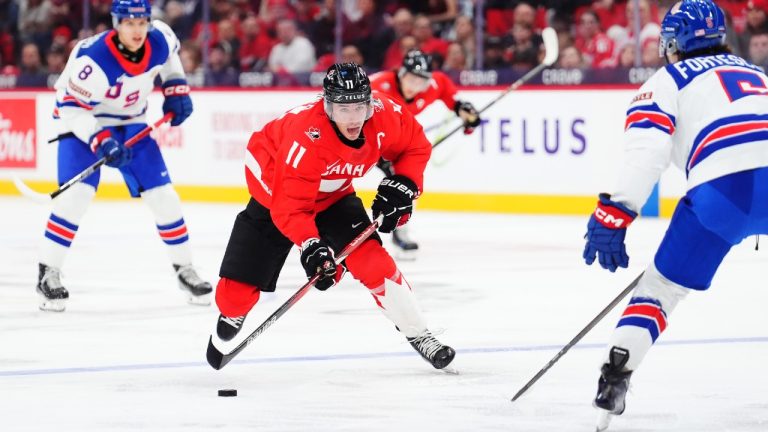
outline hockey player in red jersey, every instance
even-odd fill
[[[292,246],[299,245],[301,264],[309,278],[320,272],[316,288],[325,290],[336,284],[347,270],[369,290],[380,309],[407,338],[416,351],[436,368],[443,369],[453,360],[455,353],[451,347],[441,344],[429,331],[409,285],[375,234],[350,254],[343,266],[334,264],[334,251],[339,251],[370,224],[370,220],[352,185],[352,180],[363,176],[383,157],[391,161],[397,174],[386,177],[380,184],[372,206],[373,216],[385,215],[379,231],[386,233],[407,222],[411,215],[413,201],[421,192],[424,169],[431,153],[431,147],[420,126],[409,112],[386,98],[372,96],[370,82],[364,71],[354,63],[334,64],[327,72],[322,99],[290,110],[251,136],[246,153],[246,178],[251,198],[246,208],[237,216],[221,267],[215,299],[221,313],[217,323],[217,336],[224,341],[233,339],[240,330],[247,315],[259,300],[260,292],[274,292],[277,279]]]
[[[431,58],[419,50],[412,50],[407,53],[399,70],[379,72],[371,76],[371,85],[373,90],[386,94],[397,103],[406,107],[411,114],[416,115],[438,100],[442,101],[446,107],[453,110],[461,119],[464,124],[464,134],[470,134],[482,123],[476,108],[469,102],[456,99],[457,88],[449,77],[440,71],[432,71]],[[405,228],[401,227],[393,231],[393,241],[396,246],[406,252],[405,257],[410,251],[418,250],[418,244],[410,239]],[[396,173],[390,162],[382,158],[377,165],[386,175],[390,176]]]

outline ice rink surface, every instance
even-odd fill
[[[614,274],[584,265],[580,257],[587,218],[416,212],[411,225],[412,236],[421,243],[419,259],[398,264],[417,294],[432,330],[443,331],[438,338],[457,349],[456,376],[436,371],[423,361],[382,315],[365,289],[350,277],[327,292],[312,291],[221,372],[209,368],[203,355],[217,316],[217,309],[186,305],[148,210],[141,202],[95,202],[85,217],[63,272],[71,297],[66,313],[39,312],[36,298],[37,253],[49,209],[18,198],[0,199],[0,431],[593,431],[596,412],[591,407],[604,345],[625,303],[620,305],[519,400],[512,404],[508,399],[648,264],[666,227],[667,220],[640,219],[628,231],[629,269]],[[691,294],[670,317],[670,325],[633,379],[626,413],[611,424],[612,431],[768,431],[768,313],[768,243],[755,253],[753,237],[732,250],[708,292]],[[238,205],[184,204],[197,267],[213,284]],[[305,281],[296,254],[290,255],[275,295],[264,297],[247,319],[245,333],[260,323]],[[217,397],[220,388],[237,388],[237,398]]]

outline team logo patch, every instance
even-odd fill
[[[714,27],[713,21],[711,17],[706,17],[705,20],[707,27],[707,28],[711,28],[710,29]]]
[[[384,108],[384,106],[381,100],[377,98],[372,98],[372,102],[373,108],[375,112],[379,112],[383,110]]]
[[[319,129],[314,127],[310,127],[305,133],[309,138],[312,142],[320,138],[320,131]]]

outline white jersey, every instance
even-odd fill
[[[159,21],[153,21],[145,43],[145,53],[140,63],[133,63],[125,59],[119,52],[113,40],[116,30],[110,30],[81,41],[75,46],[64,70],[55,85],[57,102],[54,117],[64,121],[64,129],[73,133],[86,143],[93,134],[103,127],[135,123],[146,123],[147,98],[154,87],[155,79],[159,73],[161,81],[184,78],[183,68],[178,54],[180,43],[170,27]]]
[[[611,198],[637,211],[642,207],[660,176],[671,162],[686,173],[689,189],[711,180],[736,172],[768,166],[768,78],[760,68],[735,55],[720,54],[687,59],[667,66],[657,71],[641,88],[630,104],[625,122],[625,158],[618,187]]]

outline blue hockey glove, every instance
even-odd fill
[[[618,267],[627,268],[629,260],[624,243],[626,229],[636,217],[637,213],[619,203],[612,201],[609,194],[599,194],[599,200],[597,206],[588,223],[588,230],[585,237],[587,241],[583,253],[583,257],[587,265],[591,265],[597,256],[602,267],[614,273]]]
[[[171,121],[171,126],[179,126],[193,111],[193,106],[190,94],[190,88],[185,79],[175,79],[164,82],[162,86],[165,99],[162,107],[164,115],[171,112],[175,115]]]
[[[130,163],[132,156],[132,150],[116,140],[112,135],[110,129],[104,129],[93,135],[90,140],[91,149],[99,159],[106,158],[106,165],[117,168],[122,167]]]

